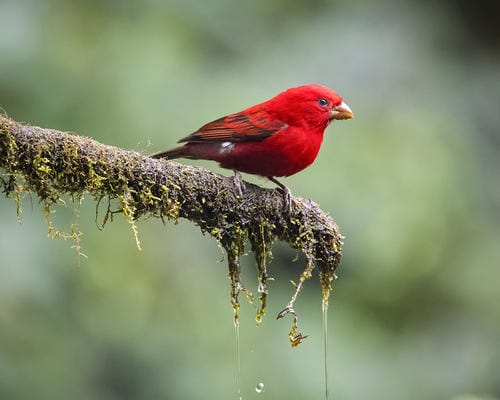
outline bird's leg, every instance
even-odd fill
[[[242,178],[240,172],[236,170],[232,170],[234,171],[234,178],[233,178],[235,186],[240,197],[243,197],[243,190],[246,190],[246,188]]]
[[[292,194],[289,188],[281,183],[276,178],[272,177],[268,177],[269,180],[277,185],[283,193],[284,196],[285,206],[288,210],[288,211],[291,216],[292,210],[292,205],[293,201]]]

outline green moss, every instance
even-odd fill
[[[275,239],[272,233],[275,226],[274,224],[270,223],[265,219],[261,219],[257,229],[250,230],[249,237],[253,254],[255,258],[257,270],[257,291],[259,294],[260,306],[257,311],[255,319],[257,324],[260,324],[266,312],[268,289],[268,273],[267,271],[268,263],[272,258],[272,249]]]

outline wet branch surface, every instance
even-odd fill
[[[255,257],[258,273],[258,293],[260,304],[256,318],[258,324],[264,315],[267,295],[267,269],[273,245],[276,241],[284,241],[305,255],[307,264],[296,285],[295,292],[286,308],[279,314],[278,318],[290,313],[294,318],[290,339],[293,346],[299,344],[304,337],[297,329],[297,317],[293,307],[295,299],[316,266],[319,272],[323,302],[327,304],[333,279],[341,258],[342,237],[334,220],[310,200],[294,198],[291,213],[285,204],[282,192],[246,183],[246,190],[240,195],[232,179],[217,174],[203,168],[186,165],[171,161],[152,159],[140,153],[102,144],[89,138],[55,130],[25,125],[0,115],[0,184],[6,196],[19,200],[21,193],[35,193],[47,209],[56,204],[66,195],[76,199],[88,193],[99,202],[118,201],[118,209],[131,224],[136,234],[135,221],[149,217],[175,220],[185,218],[199,226],[201,230],[215,237],[227,253],[231,286],[231,299],[236,323],[238,323],[239,294],[243,292],[252,301],[254,296],[241,284],[239,259],[244,252],[245,245],[249,243]],[[109,207],[103,220],[108,221]]]

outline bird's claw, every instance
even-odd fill
[[[294,202],[291,191],[288,187],[284,185],[275,178],[273,177],[268,177],[268,179],[277,185],[279,190],[283,193],[284,197],[284,206],[289,216],[292,214],[293,202]]]
[[[284,204],[285,208],[288,212],[288,216],[292,214],[293,203],[293,199],[291,191],[288,187],[284,187],[286,188],[282,188],[283,193],[284,197]]]
[[[239,171],[235,170],[234,171],[234,175],[233,179],[237,192],[240,197],[243,197],[243,191],[246,190],[246,187]]]

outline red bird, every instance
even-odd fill
[[[246,109],[237,113],[226,116],[206,124],[190,135],[180,140],[184,145],[154,154],[150,157],[171,159],[180,158],[213,160],[219,162],[221,167],[235,170],[238,184],[240,180],[238,171],[264,176],[268,178],[279,186],[289,195],[289,190],[274,177],[290,176],[306,168],[315,160],[322,142],[325,128],[334,120],[350,119],[354,114],[337,93],[327,87],[315,84],[311,84],[288,89],[269,100]]]

